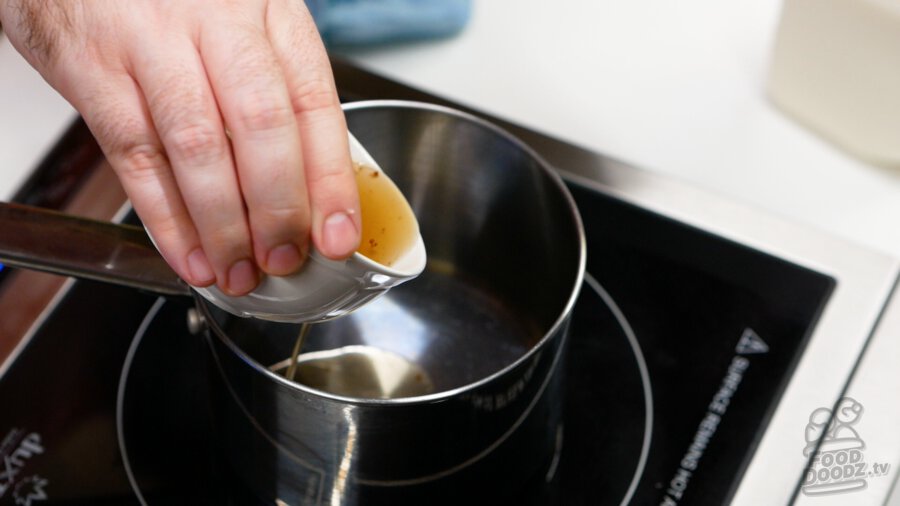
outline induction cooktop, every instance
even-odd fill
[[[496,118],[490,118],[528,143],[560,171],[574,197],[585,224],[588,247],[588,273],[575,309],[565,358],[563,416],[556,429],[557,445],[537,474],[521,477],[522,487],[494,499],[494,504],[769,504],[829,500],[882,505],[896,476],[897,440],[877,426],[890,426],[898,414],[879,393],[887,384],[866,377],[896,345],[899,318],[890,297],[898,274],[898,262],[715,197]],[[203,338],[189,332],[189,305],[124,288],[54,277],[55,284],[28,271],[0,270],[0,309],[10,315],[32,311],[33,322],[0,335],[0,403],[0,505],[102,504],[266,504],[232,474],[213,441]],[[15,198],[24,203],[64,209],[79,197],[96,171],[108,170],[83,123],[77,121]],[[414,99],[461,107],[336,61],[336,77],[344,99]],[[852,429],[859,447],[835,448],[839,428]],[[479,505],[479,491],[491,487],[490,475],[467,495]],[[277,504],[312,504],[304,499],[284,496]],[[126,205],[115,219],[129,220]],[[37,296],[28,287],[49,286]],[[316,504],[332,504],[326,492]],[[853,458],[853,475],[843,472]],[[861,462],[866,475],[855,476]]]

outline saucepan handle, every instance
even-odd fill
[[[79,217],[41,208],[11,203],[0,203],[0,262],[12,267],[18,267],[95,280],[146,290],[165,295],[191,295],[191,288],[179,278],[154,247],[143,228],[130,225],[122,225]]]

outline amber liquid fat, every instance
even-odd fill
[[[368,166],[355,164],[356,180],[359,192],[362,228],[360,248],[356,251],[379,264],[390,267],[407,251],[413,247],[417,232],[417,223],[408,202],[391,180],[382,173]]]

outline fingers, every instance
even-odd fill
[[[68,70],[59,74],[56,85],[84,115],[117,172],[136,209],[168,262],[187,282],[201,287],[215,282],[230,296],[252,292],[259,280],[258,267],[269,274],[284,275],[299,269],[312,241],[320,252],[331,259],[349,256],[358,248],[360,226],[358,197],[347,143],[346,126],[331,74],[329,62],[314,25],[302,2],[291,0],[226,3],[200,14],[181,3],[139,3],[93,20],[95,31],[83,30],[71,46],[81,48],[59,63]],[[149,40],[147,26],[157,28]],[[82,72],[81,63],[92,72]]]
[[[166,153],[179,190],[220,288],[230,295],[242,295],[250,292],[259,283],[242,197],[228,139],[203,65],[192,41],[186,37],[182,40],[173,35],[167,45],[134,50],[133,71],[146,99],[152,119]]]
[[[258,24],[232,24],[229,17],[212,24],[217,28],[205,30],[199,43],[211,84],[230,134],[244,201],[247,207],[256,261],[263,270],[273,275],[284,275],[297,271],[307,254],[310,223],[310,215],[301,149],[301,140],[282,71],[262,28],[263,19],[259,17]]]
[[[349,155],[346,124],[336,91],[327,55],[311,18],[302,3],[288,0],[272,0],[267,14],[266,25],[275,56],[284,70],[284,77],[300,137],[303,142],[302,159],[310,200],[313,242],[322,254],[331,258],[342,258],[350,255],[358,248],[361,227],[355,178]]]
[[[180,277],[195,286],[208,286],[217,280],[202,247],[197,231],[183,201],[162,146],[157,136],[137,85],[129,75],[108,73],[102,80],[80,82],[80,94],[69,97],[84,112],[83,116],[116,172],[136,211],[142,218],[163,255]]]

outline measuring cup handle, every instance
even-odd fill
[[[152,244],[143,228],[129,225],[121,225],[84,218],[36,207],[10,203],[0,203],[0,262],[11,266],[100,281],[146,290],[165,295],[191,295],[191,290],[168,265]]]

